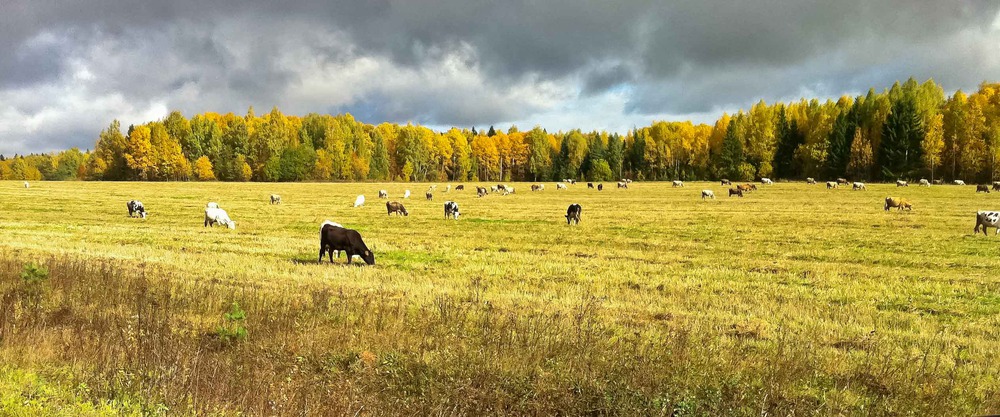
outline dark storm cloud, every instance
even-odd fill
[[[996,21],[1000,2],[985,0],[939,1],[865,0],[653,1],[549,1],[519,0],[499,2],[385,0],[233,1],[176,0],[155,2],[11,0],[0,3],[0,115],[0,150],[41,149],[40,140],[89,145],[94,135],[79,136],[107,124],[104,119],[75,128],[60,125],[56,136],[48,124],[30,120],[65,120],[56,107],[68,114],[85,102],[102,116],[143,117],[162,108],[178,108],[188,114],[205,111],[242,111],[254,104],[261,113],[274,104],[291,113],[350,108],[367,115],[370,121],[410,121],[440,125],[523,121],[552,108],[582,109],[605,94],[627,93],[620,111],[641,115],[683,114],[741,107],[760,99],[771,101],[806,94],[836,95],[885,86],[905,77],[934,78],[948,89],[969,88],[1000,73],[1000,33]],[[580,114],[571,119],[615,118],[624,114]]]

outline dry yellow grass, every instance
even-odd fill
[[[423,195],[429,184],[33,183],[0,182],[0,244],[11,275],[1,274],[8,289],[16,288],[20,264],[33,260],[47,263],[55,276],[65,258],[74,274],[148,279],[127,288],[159,288],[172,294],[167,324],[179,352],[200,352],[198,333],[212,333],[233,300],[247,308],[249,337],[242,345],[213,351],[222,360],[252,347],[273,356],[270,362],[252,362],[257,378],[278,378],[260,366],[292,358],[354,357],[352,366],[310,372],[325,392],[350,399],[315,413],[351,412],[366,404],[366,414],[442,413],[697,414],[959,414],[1000,412],[1000,371],[996,341],[1000,335],[1000,237],[972,236],[976,210],[1000,209],[1000,194],[974,194],[975,186],[906,187],[870,183],[866,192],[779,182],[737,199],[716,183],[687,183],[680,189],[665,183],[635,183],[626,191],[609,182],[601,193],[580,183],[560,192],[549,182],[543,192],[530,192],[528,183],[515,183],[515,195],[476,198],[474,184],[446,193],[442,182],[429,202]],[[375,268],[318,263],[318,224],[326,218],[359,230],[376,255]],[[184,412],[264,411],[257,402],[238,396],[197,394],[204,402],[194,405],[178,400],[188,388],[157,384],[163,379],[140,379],[124,392]],[[80,346],[76,355],[27,354],[9,334],[4,339],[4,359],[41,371],[69,366],[82,378],[108,371],[116,356]],[[72,305],[82,291],[53,278],[46,311],[65,305],[81,317],[125,307]],[[203,206],[217,201],[239,225],[236,230],[202,227]],[[885,196],[902,196],[915,204],[913,212],[882,211]],[[409,217],[387,216],[380,189],[407,206]],[[127,218],[125,201],[140,199],[150,214],[146,220]],[[563,216],[570,202],[583,205],[582,224],[568,227]],[[444,220],[443,202],[458,201],[463,213],[459,221]],[[35,336],[51,343],[53,328],[39,325]],[[287,318],[290,328],[279,331],[268,315]],[[368,198],[364,208],[350,207],[358,193]],[[701,200],[701,189],[715,190],[716,200]],[[267,204],[271,193],[282,195],[283,205]],[[96,402],[114,390],[107,386],[93,395]],[[400,199],[405,188],[414,196]]]

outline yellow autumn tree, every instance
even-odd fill
[[[203,181],[210,181],[216,179],[213,169],[213,165],[207,156],[202,156],[196,160],[194,168],[194,176],[196,180]]]
[[[134,128],[126,141],[125,156],[125,160],[128,167],[133,172],[136,179],[145,180],[149,179],[155,163],[152,153],[151,136],[151,129],[147,126],[139,126]]]

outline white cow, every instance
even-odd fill
[[[674,180],[672,184],[673,187],[683,187],[684,185],[684,183],[682,181],[678,180]]]
[[[854,182],[852,186],[852,189],[856,191],[861,190],[867,190],[865,184],[861,182]]]
[[[982,227],[983,233],[988,236],[987,227],[995,227],[995,235],[1000,233],[1000,211],[979,211],[976,215],[977,218],[974,230],[974,234],[978,234],[980,226]]]
[[[410,197],[411,193],[411,191],[407,189],[408,190],[405,190],[403,198],[406,199],[408,199]]]
[[[206,208],[211,208],[218,209],[220,208],[218,203],[214,202],[209,202],[208,204],[207,202]]]
[[[24,181],[24,188],[30,188],[30,185],[28,181]]]
[[[451,189],[451,184],[448,184],[446,187],[445,192],[449,192]]]
[[[365,198],[364,195],[358,195],[354,203],[353,207],[358,207],[363,206],[365,202]]]
[[[762,178],[761,181],[762,184],[771,185],[773,185],[773,181],[771,179],[767,178]]]
[[[952,182],[956,185],[960,185],[963,186],[967,184],[962,180],[955,180]]]
[[[707,190],[702,190],[701,195],[702,199],[708,198],[715,199],[715,196],[713,190],[709,190],[705,189]]]
[[[898,180],[896,182],[897,187],[908,187],[908,181]]]
[[[236,221],[231,220],[226,211],[219,208],[205,208],[205,217],[204,226],[206,227],[210,225],[214,227],[215,224],[218,223],[231,229],[236,229]]]
[[[538,186],[538,190],[540,191],[544,190],[544,184],[539,184]]]
[[[928,187],[931,185],[929,181],[926,179],[922,179],[919,181],[919,185]]]
[[[562,183],[557,183],[556,186],[557,186],[557,190],[566,189],[568,189],[567,188],[566,184]]]

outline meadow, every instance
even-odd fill
[[[781,183],[732,199],[718,183],[634,183],[624,191],[607,182],[601,193],[580,183],[558,192],[550,182],[542,192],[530,192],[528,183],[514,183],[515,195],[475,197],[475,182],[447,193],[440,182],[433,201],[423,199],[428,183],[214,183],[34,182],[28,190],[19,182],[0,182],[0,414],[40,415],[966,415],[1000,412],[1000,236],[972,235],[976,210],[1000,210],[1000,193],[975,194],[975,186],[898,187],[869,183],[868,191],[828,190],[821,184]],[[327,218],[359,231],[376,256],[376,266],[318,263],[318,225]],[[217,201],[238,224],[236,230],[203,227],[203,207]],[[408,217],[387,216],[380,188],[407,206]],[[883,199],[891,194],[914,202],[914,211],[883,211]],[[141,199],[150,215],[147,219],[128,218],[125,203],[129,199]],[[570,202],[583,205],[582,224],[569,227],[563,217]],[[458,201],[462,214],[459,221],[444,220],[443,202]],[[367,196],[365,207],[350,207],[358,193]],[[701,200],[701,189],[714,189],[717,199]],[[282,205],[267,204],[271,193],[282,195]]]

